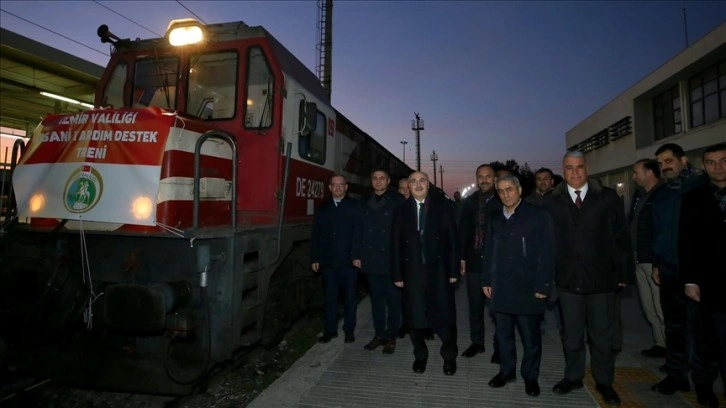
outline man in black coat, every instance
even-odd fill
[[[588,172],[584,154],[577,151],[567,153],[563,159],[563,171],[565,182],[560,184],[543,204],[554,220],[556,237],[556,282],[563,319],[563,344],[566,363],[565,378],[553,387],[554,393],[565,394],[582,387],[586,360],[585,331],[589,337],[592,372],[597,385],[596,389],[607,404],[620,405],[620,398],[613,388],[615,355],[613,348],[616,312],[616,292],[632,280],[634,273],[634,261],[622,203],[614,190],[601,186],[598,182],[588,180]]]
[[[702,360],[694,362],[705,368],[700,372],[696,370],[692,373],[698,401],[701,405],[718,406],[718,401],[713,391],[713,382],[717,376],[716,361],[720,361],[721,376],[726,390],[726,302],[722,293],[726,285],[726,270],[724,263],[723,251],[726,247],[726,142],[707,147],[703,155],[704,169],[709,178],[709,183],[695,188],[685,194],[682,199],[680,217],[679,250],[680,274],[685,285],[684,292],[689,299],[699,304],[694,345],[696,351],[692,358]]]
[[[469,310],[470,338],[471,344],[461,355],[469,358],[485,351],[485,318],[484,313],[485,297],[481,290],[481,273],[483,269],[483,263],[484,249],[487,238],[486,234],[487,222],[491,211],[501,211],[501,202],[494,189],[495,171],[490,164],[482,164],[476,170],[476,175],[478,190],[467,197],[463,202],[458,222],[459,230],[459,242],[462,253],[462,258],[460,264],[461,272],[466,278],[467,293]],[[492,362],[495,362],[496,350],[494,350]]]
[[[444,197],[429,193],[429,177],[424,172],[414,172],[409,177],[411,189],[411,197],[397,208],[394,213],[392,233],[392,276],[395,285],[403,290],[403,321],[410,329],[410,335],[414,350],[413,372],[423,373],[426,368],[428,353],[423,331],[426,328],[433,328],[442,341],[440,352],[444,360],[443,370],[445,375],[454,375],[456,370],[457,345],[455,295],[455,284],[459,275],[459,250],[455,220],[451,206]]]
[[[390,255],[392,219],[394,210],[405,200],[401,194],[389,188],[390,178],[388,172],[383,169],[376,169],[371,174],[371,181],[373,188],[373,193],[361,199],[361,220],[362,224],[361,241],[361,271],[366,276],[369,286],[372,313],[375,332],[375,336],[364,348],[372,351],[383,344],[383,354],[390,354],[395,353],[396,339],[401,323],[401,290],[393,285],[391,277],[391,259]]]
[[[545,299],[551,294],[554,284],[554,225],[548,213],[538,206],[522,201],[522,186],[515,176],[505,176],[496,180],[496,191],[503,204],[503,211],[492,213],[488,226],[482,280],[483,293],[491,300],[491,308],[496,314],[496,333],[500,362],[500,372],[489,382],[490,386],[498,388],[515,379],[516,365],[516,350],[514,328],[518,329],[524,350],[520,372],[525,382],[525,392],[531,396],[538,396],[540,392],[538,381],[542,348],[540,324],[546,307]]]
[[[337,316],[339,295],[342,291],[344,306],[344,321],[345,343],[355,342],[354,331],[356,326],[357,298],[356,294],[358,269],[361,265],[360,260],[360,205],[358,201],[347,196],[347,182],[342,175],[334,175],[330,180],[329,189],[332,194],[331,199],[324,201],[318,209],[313,226],[310,243],[310,258],[312,271],[322,273],[324,289],[324,333],[319,341],[326,344],[333,338],[337,337]]]

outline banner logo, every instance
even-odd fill
[[[83,213],[92,209],[100,200],[103,190],[103,180],[99,172],[87,164],[72,173],[66,183],[63,195],[63,200],[66,210],[73,213]]]

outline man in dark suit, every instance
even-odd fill
[[[324,201],[318,209],[313,226],[310,244],[310,258],[313,271],[322,273],[324,289],[324,333],[318,341],[325,344],[337,336],[337,322],[338,300],[341,291],[343,295],[345,343],[351,343],[355,341],[354,331],[356,326],[357,298],[356,294],[358,269],[361,265],[359,252],[360,248],[360,205],[357,200],[347,196],[347,182],[342,175],[334,175],[330,180],[329,189],[332,194],[331,199]]]
[[[500,362],[500,372],[489,382],[490,386],[498,388],[515,379],[516,365],[516,350],[514,328],[518,329],[524,350],[520,372],[525,382],[525,392],[531,396],[538,396],[540,392],[538,381],[542,347],[540,326],[546,305],[545,300],[550,294],[554,285],[554,225],[548,213],[537,205],[521,201],[522,186],[515,176],[505,176],[496,180],[496,191],[503,204],[503,210],[491,214],[488,226],[481,285],[486,296],[491,299],[491,308],[496,314],[496,333]]]
[[[613,347],[616,319],[616,292],[632,280],[634,275],[634,260],[622,204],[616,192],[588,179],[588,172],[584,154],[576,151],[566,153],[563,159],[563,171],[565,183],[561,183],[545,201],[544,206],[554,220],[556,237],[556,282],[563,320],[563,341],[566,364],[565,378],[553,387],[553,393],[565,394],[583,386],[582,380],[585,372],[586,351],[584,338],[587,331],[590,347],[592,374],[597,384],[596,388],[605,402],[614,405],[620,405],[620,398],[613,388],[615,357]]]
[[[411,197],[396,209],[393,217],[392,240],[392,276],[395,285],[403,290],[403,314],[404,322],[410,329],[410,335],[414,350],[414,358],[413,371],[419,373],[425,372],[428,356],[428,350],[422,329],[432,328],[442,341],[440,352],[444,360],[443,370],[445,375],[454,375],[456,370],[457,345],[455,295],[455,284],[459,275],[459,250],[455,220],[451,206],[444,197],[429,193],[429,178],[424,172],[414,172],[409,177]]]
[[[485,298],[481,290],[481,274],[483,267],[484,247],[487,239],[486,231],[489,214],[493,211],[501,210],[501,202],[494,189],[495,171],[490,164],[482,164],[476,170],[476,175],[478,190],[467,197],[463,202],[460,216],[458,220],[460,246],[462,253],[460,264],[461,271],[466,279],[469,314],[470,334],[471,344],[461,355],[469,358],[485,351],[485,318],[484,314]],[[496,362],[496,350],[493,350],[492,362]]]
[[[696,319],[694,343],[695,352],[693,356],[697,365],[703,366],[702,371],[694,370],[692,374],[699,404],[714,407],[718,406],[718,401],[713,391],[713,382],[717,377],[716,361],[720,361],[721,376],[726,386],[726,303],[722,294],[723,290],[726,286],[726,276],[723,259],[723,252],[726,247],[726,142],[707,147],[703,155],[703,165],[710,182],[684,194],[681,205],[679,231],[679,256],[681,277],[685,284],[684,293],[691,300],[699,305]]]
[[[389,188],[390,177],[387,171],[383,169],[376,169],[371,173],[372,193],[361,200],[361,219],[362,223],[361,242],[361,271],[366,276],[369,286],[371,307],[375,332],[375,336],[364,348],[371,351],[383,345],[383,354],[394,354],[396,345],[396,337],[401,324],[401,290],[393,285],[391,278],[391,263],[390,252],[392,219],[394,210],[405,200],[401,194]]]

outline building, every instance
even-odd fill
[[[726,140],[726,22],[715,29],[625,91],[566,133],[566,145],[569,151],[579,150],[586,154],[590,175],[619,192],[627,206],[634,189],[632,178],[632,163],[643,158],[653,158],[658,147],[666,143],[677,143],[686,150],[690,162],[695,166],[701,167],[701,155],[707,146]]]

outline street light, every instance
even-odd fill
[[[405,165],[405,154],[407,141],[400,141],[400,142],[403,146],[403,161]]]

